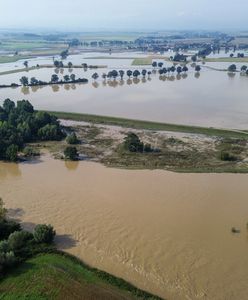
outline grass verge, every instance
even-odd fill
[[[130,128],[137,129],[141,129],[163,131],[179,132],[186,133],[199,134],[203,134],[209,136],[225,137],[234,138],[239,138],[248,139],[248,132],[244,131],[219,129],[210,127],[211,128],[194,126],[171,124],[163,123],[147,121],[113,117],[107,116],[102,116],[87,114],[49,111],[52,114],[61,119],[79,121],[81,121],[98,124],[112,125]]]
[[[235,57],[222,57],[218,58],[207,58],[203,60],[206,62],[225,62],[236,63],[234,62],[239,63],[248,63],[248,57],[241,58]]]
[[[112,300],[116,299],[162,299],[147,292],[140,290],[123,280],[104,272],[86,265],[73,256],[58,251],[57,253],[42,254],[28,260],[20,265],[12,271],[4,278],[0,282],[0,299],[28,299],[32,300],[55,299],[108,299]]]

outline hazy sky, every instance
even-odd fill
[[[0,28],[27,28],[31,27],[40,28],[49,28],[65,30],[127,30],[158,29],[162,30],[171,29],[248,29],[248,0],[141,0],[41,0],[37,1],[33,0],[0,0]]]

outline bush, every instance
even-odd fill
[[[67,136],[66,141],[68,144],[78,144],[79,142],[79,141],[75,133],[73,131],[73,133]]]
[[[0,253],[4,252],[4,253],[8,252],[9,248],[9,245],[7,240],[4,240],[0,242]]]
[[[237,160],[237,158],[229,153],[230,152],[222,151],[221,151],[220,155],[220,159],[223,161],[233,161]]]
[[[8,239],[9,235],[14,232],[22,230],[20,224],[15,222],[16,221],[12,221],[4,219],[0,223],[0,240],[7,239]]]
[[[148,153],[153,151],[153,150],[150,144],[145,144],[144,147],[144,152],[148,152]]]
[[[0,252],[0,267],[3,267],[1,268],[9,266],[7,267],[13,266],[16,262],[17,260],[13,251],[11,251],[4,253],[5,252]]]
[[[23,153],[25,157],[30,157],[39,156],[40,154],[41,153],[37,150],[29,146],[28,146],[24,148]]]
[[[56,233],[51,225],[41,224],[39,225],[37,225],[34,230],[34,240],[38,243],[48,243],[48,244],[52,243],[56,234]]]
[[[143,143],[142,143],[137,135],[133,133],[127,133],[129,134],[125,137],[124,146],[125,149],[131,152],[143,152],[143,147],[144,147]]]
[[[136,134],[132,133],[128,133],[128,134],[125,139],[124,144],[124,148],[129,151],[132,152],[152,152],[153,150],[150,144],[145,144],[144,146],[143,142],[141,142],[139,138]]]
[[[10,235],[8,239],[9,249],[14,250],[18,250],[25,246],[26,242],[32,239],[33,239],[33,235],[29,232],[25,231],[17,231],[11,234]]]
[[[78,158],[78,153],[76,147],[66,147],[66,149],[64,151],[65,158],[71,160],[77,160]]]
[[[38,130],[38,137],[42,140],[60,140],[63,135],[62,131],[61,130],[57,125],[52,125],[48,124]]]
[[[18,155],[18,146],[13,144],[9,146],[6,150],[6,159],[13,162],[17,161]]]

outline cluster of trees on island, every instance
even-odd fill
[[[42,141],[59,141],[66,137],[67,146],[64,151],[64,159],[77,160],[79,156],[78,152],[75,146],[71,146],[78,144],[79,140],[74,132],[68,135],[67,136],[56,117],[46,112],[39,111],[35,111],[32,105],[26,100],[17,101],[17,104],[9,99],[6,99],[0,109],[0,160],[13,161],[13,162],[17,161],[20,157],[25,158],[35,156],[39,154],[36,149],[35,151],[28,143]]]
[[[4,203],[0,197],[0,278],[5,274],[11,269],[27,259],[41,253],[55,251],[55,247],[53,243],[56,233],[51,225],[41,224],[35,226],[33,233],[26,231],[22,229],[20,223],[14,221],[7,218],[7,211],[4,207]]]
[[[17,101],[17,104],[9,99],[6,99],[0,109],[0,160],[18,161],[18,152],[24,151],[26,144],[31,142],[49,140],[61,140],[65,135],[56,117],[44,112],[36,112],[31,104],[26,100]]]

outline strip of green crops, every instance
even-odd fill
[[[136,120],[121,118],[114,117],[85,114],[76,113],[60,112],[48,111],[52,114],[61,119],[89,122],[92,123],[110,125],[120,126],[130,128],[138,129],[155,130],[159,130],[177,132],[182,132],[196,134],[203,134],[209,136],[225,137],[234,138],[241,138],[248,139],[248,132],[244,131],[227,130],[223,129],[202,127],[194,126],[182,125],[153,122],[140,120]]]

